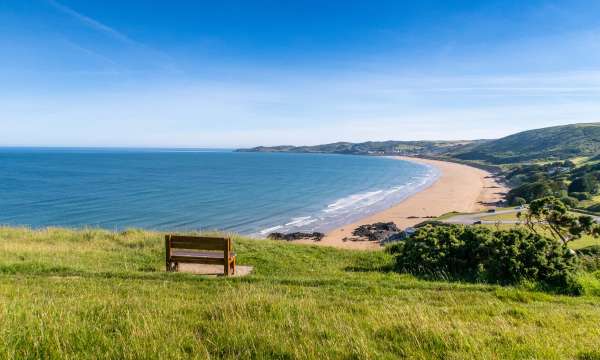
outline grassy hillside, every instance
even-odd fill
[[[450,141],[393,141],[354,143],[344,142],[312,146],[290,146],[258,147],[250,149],[242,149],[238,151],[265,152],[333,153],[344,154],[368,154],[391,155],[396,154],[412,156],[439,157],[443,159],[469,161],[476,163],[499,164],[510,164],[537,161],[548,161],[594,157],[600,157],[600,123],[577,124],[532,130],[519,133],[496,140]]]
[[[590,124],[577,124],[532,130],[519,133],[479,145],[466,151],[453,152],[451,155],[457,158],[465,160],[480,160],[495,164],[503,164],[542,160],[561,160],[580,157],[597,156],[600,152],[600,123],[592,123]]]
[[[342,142],[321,145],[309,146],[281,146],[267,147],[263,146],[249,149],[241,149],[237,151],[246,152],[281,152],[304,153],[331,153],[340,154],[371,155],[376,154],[381,155],[385,154],[390,155],[423,155],[432,156],[444,154],[453,151],[465,151],[480,143],[484,143],[486,140],[476,140],[472,141],[389,141],[356,143]]]
[[[0,358],[240,358],[388,359],[407,358],[528,358],[551,359],[567,358],[600,359],[600,289],[591,287],[585,297],[570,297],[497,286],[425,281],[387,271],[392,259],[383,252],[357,252],[310,246],[235,238],[235,247],[241,264],[255,266],[255,274],[244,278],[206,278],[184,274],[163,272],[163,243],[161,234],[138,231],[115,233],[97,230],[77,231],[54,229],[36,231],[0,227]]]

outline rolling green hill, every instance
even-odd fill
[[[561,160],[579,157],[594,157],[600,155],[600,123],[590,123],[588,124],[576,124],[552,127],[526,131],[495,140],[434,141],[390,141],[357,143],[341,142],[323,145],[307,146],[289,146],[261,147],[237,150],[248,152],[283,152],[306,153],[326,153],[372,155],[398,155],[436,157],[492,164],[506,164],[539,161]]]
[[[306,146],[292,146],[288,145],[268,147],[262,146],[249,149],[239,149],[240,152],[280,152],[303,153],[327,153],[342,154],[365,155],[401,155],[416,156],[421,155],[432,156],[441,155],[450,152],[464,152],[479,144],[485,143],[487,140],[464,140],[460,141],[372,141],[361,143],[340,142],[322,145]]]
[[[422,280],[410,275],[389,271],[392,256],[382,251],[354,251],[263,240],[234,239],[239,265],[254,265],[254,272],[248,277],[211,278],[164,271],[164,242],[160,233],[132,230],[120,233],[91,229],[85,230],[0,228],[0,358],[7,359],[291,359],[456,359],[474,358],[495,359],[597,359],[600,354],[600,290],[597,275],[587,274],[586,296],[571,297],[533,291],[526,286],[518,287]]]
[[[552,127],[527,131],[508,136],[504,138],[484,143],[466,151],[451,151],[448,155],[464,160],[479,160],[495,164],[503,164],[524,162],[540,160],[561,160],[583,156],[590,157],[600,155],[600,123],[591,123],[589,124],[577,124]]]

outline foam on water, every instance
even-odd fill
[[[410,181],[403,184],[393,186],[389,188],[376,190],[353,194],[336,200],[315,214],[307,216],[293,218],[289,222],[262,230],[258,233],[261,235],[267,235],[275,230],[279,232],[294,232],[298,231],[307,232],[320,231],[325,232],[367,216],[390,207],[404,200],[414,194],[427,188],[437,181],[440,175],[439,170],[432,166],[426,165],[427,171],[424,175],[411,177]]]
[[[262,235],[267,235],[278,230],[283,228],[285,226],[281,225],[276,225],[278,226],[271,227],[260,231],[259,233]]]

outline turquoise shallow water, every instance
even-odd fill
[[[66,149],[0,148],[0,224],[8,225],[81,227],[87,226],[117,229],[136,227],[163,230],[203,230],[216,229],[258,235],[274,231],[326,231],[388,207],[432,183],[438,174],[436,169],[418,164],[381,157],[308,154],[238,153],[230,151]]]

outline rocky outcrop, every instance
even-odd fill
[[[305,233],[300,232],[286,233],[288,234],[275,232],[268,235],[268,239],[277,240],[293,241],[298,240],[307,240],[320,241],[324,238],[325,234],[319,232]]]
[[[362,239],[369,241],[376,241],[382,243],[393,241],[401,240],[405,238],[406,234],[400,229],[399,229],[395,223],[391,222],[384,223],[380,222],[380,223],[369,224],[360,226],[354,230],[352,234],[356,237],[357,240]]]

